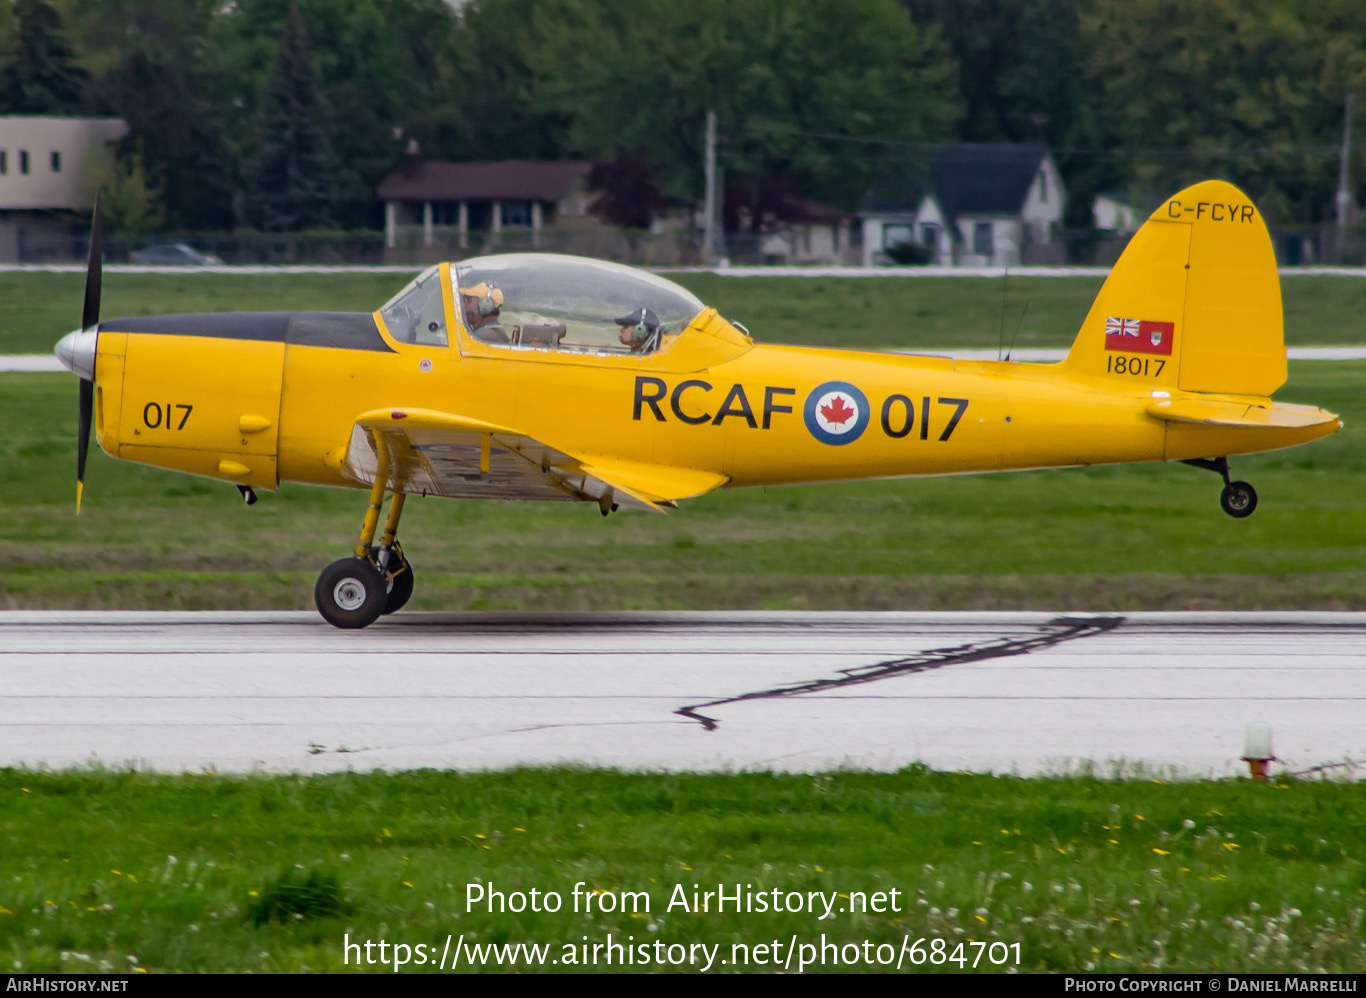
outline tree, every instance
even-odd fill
[[[1099,109],[1118,139],[1135,191],[1160,195],[1209,176],[1226,177],[1245,189],[1269,219],[1283,223],[1319,221],[1332,216],[1344,98],[1348,92],[1366,93],[1366,8],[1339,0],[1297,6],[1278,0],[1193,0],[1187,4],[1157,0],[1092,0],[1092,11],[1083,22],[1093,40],[1089,76]]]
[[[110,158],[100,150],[91,157],[89,175],[99,193],[102,213],[108,232],[123,235],[141,235],[156,231],[164,224],[159,194],[149,179],[140,157],[136,153],[123,157]]]
[[[15,0],[13,14],[17,27],[17,44],[13,59],[0,70],[0,112],[10,114],[76,114],[81,111],[87,75],[64,36],[60,16],[47,0]]]
[[[878,165],[878,147],[859,140],[870,138],[914,143],[947,138],[957,106],[953,89],[954,67],[932,32],[922,31],[894,0],[755,0],[751,2],[638,0],[623,17],[621,5],[610,0],[542,0],[524,31],[536,42],[539,82],[531,99],[544,115],[565,119],[566,152],[607,161],[630,149],[643,147],[668,194],[695,199],[702,193],[702,143],[707,110],[716,111],[725,140],[719,157],[729,182],[759,187],[768,175],[786,177],[809,196],[852,207]]]
[[[657,214],[671,203],[656,186],[644,149],[634,149],[611,161],[593,164],[587,178],[588,190],[602,192],[594,204],[594,213],[610,224],[622,228],[639,230],[649,228]]]
[[[277,60],[266,91],[259,132],[259,151],[248,168],[247,213],[254,225],[272,232],[334,227],[336,165],[326,127],[327,114],[309,50],[305,26],[297,7],[292,7],[280,40]]]

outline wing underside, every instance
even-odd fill
[[[572,455],[514,429],[456,415],[429,410],[399,408],[369,411],[356,420],[342,466],[344,474],[358,482],[372,485],[383,464],[390,490],[455,498],[530,499],[560,501],[597,501],[601,506],[664,511],[662,507],[676,505],[676,500],[704,494],[727,483],[727,477],[710,472]]]

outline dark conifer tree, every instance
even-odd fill
[[[296,6],[291,10],[280,41],[279,53],[263,101],[258,153],[247,169],[249,222],[264,230],[275,231],[328,228],[335,226],[336,163],[326,129],[327,112],[309,49],[304,22]]]
[[[65,37],[60,16],[47,0],[15,0],[13,14],[17,27],[17,44],[12,60],[0,70],[0,113],[17,114],[76,114],[80,112],[87,75]]]

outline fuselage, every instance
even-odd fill
[[[343,473],[343,459],[357,414],[385,407],[411,407],[446,412],[511,428],[587,460],[596,456],[714,472],[741,486],[1194,458],[1277,449],[1330,433],[1337,425],[1249,428],[1163,420],[1148,412],[1155,396],[1182,398],[1181,391],[1154,392],[1148,383],[1117,391],[1114,380],[1082,377],[1062,364],[1045,365],[755,344],[710,309],[700,314],[671,347],[651,356],[579,354],[552,349],[515,350],[479,343],[462,330],[448,301],[448,322],[459,333],[446,345],[419,345],[394,339],[379,313],[227,314],[103,322],[98,339],[96,430],[100,445],[113,456],[268,489],[283,481],[359,487]],[[1219,396],[1230,403],[1267,403],[1265,399]]]

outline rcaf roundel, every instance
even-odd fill
[[[841,445],[851,443],[859,438],[868,425],[870,412],[867,397],[856,387],[846,382],[832,381],[819,385],[809,393],[804,406],[805,423],[809,431],[817,440],[830,445]]]

